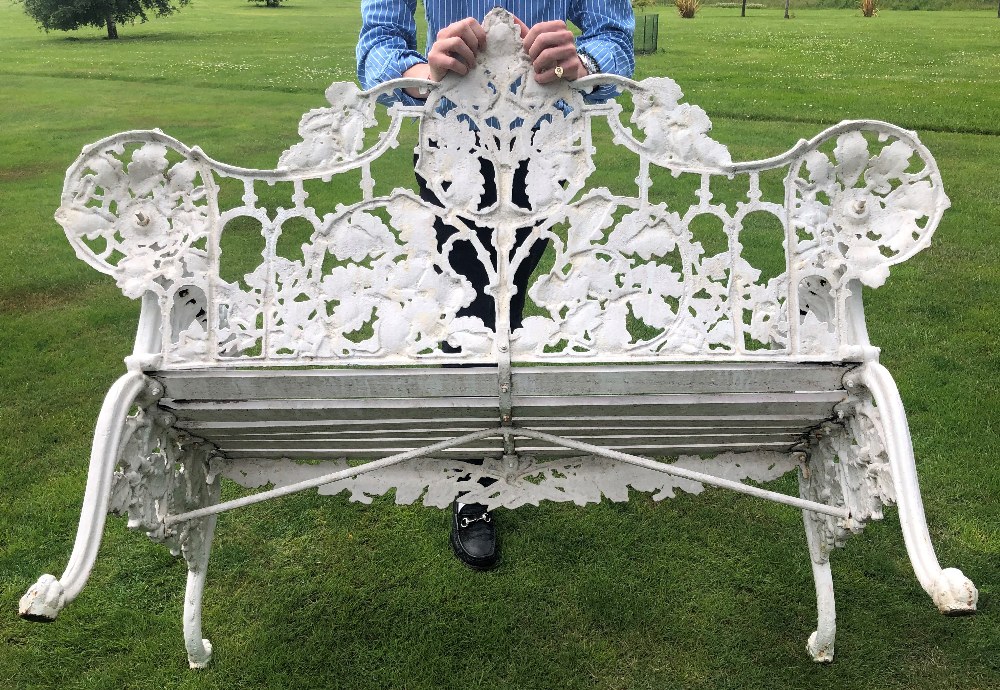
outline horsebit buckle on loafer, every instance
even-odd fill
[[[459,523],[461,528],[466,528],[471,524],[478,521],[483,521],[487,523],[491,522],[491,517],[488,512],[484,512],[480,517],[471,518],[462,517]]]

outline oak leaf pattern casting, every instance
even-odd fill
[[[731,359],[790,355],[834,360],[854,357],[846,303],[862,286],[880,286],[892,265],[925,247],[947,202],[933,160],[912,134],[881,122],[842,124],[774,159],[735,165],[724,146],[708,137],[712,126],[703,110],[682,102],[683,94],[671,79],[603,77],[633,101],[628,127],[621,102],[592,103],[571,84],[538,85],[510,16],[498,11],[485,22],[490,39],[468,76],[451,75],[432,88],[425,106],[394,106],[388,128],[372,137],[379,91],[361,92],[352,84],[333,84],[326,93],[330,106],[309,111],[300,124],[301,142],[284,153],[274,171],[256,171],[220,164],[158,132],[128,132],[87,148],[69,172],[58,218],[82,258],[113,276],[127,296],[154,295],[171,336],[163,339],[160,366],[377,363],[496,362],[498,335],[480,319],[462,312],[477,298],[467,277],[450,264],[454,251],[471,248],[483,267],[499,325],[511,322],[512,277],[532,244],[544,243],[548,257],[527,288],[530,309],[519,328],[503,336],[518,362]],[[418,119],[415,167],[437,199],[421,199],[413,185],[376,194],[372,163],[396,145],[405,117]],[[593,183],[597,142],[590,131],[597,120],[607,121],[616,147],[636,162],[635,191],[611,190]],[[222,268],[232,259],[225,241],[241,217],[260,226],[261,260],[236,279]],[[771,251],[785,251],[785,270],[765,270],[752,251],[754,227],[748,219],[764,217],[773,226]],[[330,204],[315,187],[347,172],[361,173],[361,199]],[[287,227],[297,221],[312,229],[299,254],[278,251]],[[776,200],[762,191],[761,174],[788,168],[787,198]],[[661,178],[695,180],[696,192],[658,192]],[[513,202],[515,179],[525,181],[528,205]],[[719,241],[708,243],[702,226],[706,220],[719,226]],[[716,182],[728,181],[744,192],[717,195]],[[498,196],[486,199],[486,175],[496,177]],[[442,225],[455,230],[446,240],[438,240]],[[237,193],[219,191],[234,182]]]

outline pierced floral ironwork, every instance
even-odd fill
[[[880,286],[892,266],[925,246],[947,202],[933,161],[914,135],[884,123],[860,122],[838,126],[774,159],[734,165],[725,147],[709,137],[711,123],[701,108],[684,103],[677,84],[666,77],[633,81],[601,74],[633,99],[628,126],[620,103],[588,103],[588,80],[542,87],[528,77],[530,65],[510,20],[496,13],[486,22],[490,40],[469,76],[447,78],[433,89],[425,106],[395,106],[387,130],[369,138],[379,91],[364,93],[351,84],[334,84],[326,91],[330,106],[309,111],[299,124],[302,141],[285,152],[273,172],[228,167],[158,132],[127,132],[89,147],[70,171],[58,217],[81,256],[116,279],[126,296],[156,295],[170,337],[162,339],[159,367],[365,361],[397,364],[495,360],[499,342],[511,343],[511,357],[520,361],[742,359],[776,356],[834,359],[854,357],[844,304],[861,285]],[[514,273],[535,242],[548,242],[553,268],[534,277],[527,293],[538,309],[514,332],[498,335],[479,318],[457,315],[476,296],[467,278],[451,266],[450,256],[458,242],[471,244],[485,267],[501,330],[508,323]],[[375,196],[371,163],[397,144],[403,117],[419,118],[416,169],[442,204],[421,200],[412,188]],[[635,156],[638,174],[634,195],[591,186],[596,148],[590,125],[607,120],[616,147]],[[234,282],[220,277],[221,238],[240,217],[258,222],[264,247],[259,266]],[[783,230],[787,270],[766,274],[747,257],[745,220],[762,214]],[[362,199],[322,215],[311,203],[303,182],[361,170]],[[299,258],[282,255],[277,248],[288,224],[297,220],[314,228]],[[783,203],[761,193],[761,173],[788,167],[788,194]],[[655,171],[698,180],[695,196],[658,192]],[[260,200],[257,184],[291,181],[293,194],[278,205]],[[695,226],[707,217],[721,224],[724,246],[707,246]],[[744,199],[713,201],[714,180],[731,180],[745,189]],[[202,318],[177,319],[181,292],[201,297]],[[243,198],[220,207],[219,184],[227,177],[243,184]],[[514,205],[510,192],[519,167],[526,179],[529,208]],[[495,175],[500,198],[484,199],[484,170]],[[459,230],[439,247],[434,224],[444,222]],[[495,255],[484,245],[474,226],[490,229]],[[516,229],[531,233],[515,252]]]
[[[674,497],[677,490],[699,495],[705,488],[702,483],[621,462],[590,456],[543,461],[520,455],[515,471],[499,458],[487,458],[480,464],[437,458],[424,458],[405,465],[330,483],[318,488],[321,495],[334,495],[347,491],[352,501],[370,503],[374,497],[395,489],[395,502],[401,505],[419,502],[428,507],[447,508],[460,493],[464,502],[484,504],[490,508],[516,508],[526,505],[538,505],[541,501],[572,502],[581,506],[607,499],[627,502],[630,489],[651,493],[655,501]],[[669,466],[709,473],[715,477],[737,481],[770,481],[795,469],[798,462],[788,453],[759,452],[755,453],[723,453],[711,459],[688,455],[681,456]],[[349,465],[344,461],[304,464],[289,460],[226,463],[223,475],[250,489],[269,483],[278,487],[346,469]]]
[[[851,517],[842,519],[815,513],[805,513],[805,519],[809,520],[822,538],[819,549],[822,558],[826,559],[833,548],[843,546],[849,536],[861,532],[869,521],[883,519],[883,508],[896,504],[896,493],[885,442],[886,436],[881,417],[873,401],[871,392],[862,386],[852,385],[852,395],[838,407],[838,420],[826,423],[814,432],[810,445],[809,461],[800,470],[800,496],[826,505],[847,507]]]
[[[144,531],[151,540],[164,544],[175,555],[183,554],[189,560],[202,549],[203,541],[210,538],[210,527],[205,520],[194,520],[166,529],[163,520],[167,515],[180,513],[217,502],[220,488],[218,478],[224,467],[222,458],[216,455],[212,445],[186,435],[173,428],[169,416],[157,409],[155,404],[137,410],[127,418],[110,489],[109,511],[127,517],[129,528]]]

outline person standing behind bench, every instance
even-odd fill
[[[362,26],[356,53],[358,80],[366,91],[384,82],[403,77],[441,81],[450,71],[463,76],[475,65],[476,54],[485,47],[487,36],[480,23],[490,10],[501,6],[512,14],[520,27],[525,51],[531,59],[537,83],[544,84],[561,79],[571,81],[599,72],[631,77],[634,69],[633,35],[634,17],[628,0],[424,0],[427,29],[427,56],[418,53],[416,35],[416,0],[361,0]],[[456,555],[463,563],[477,570],[491,569],[500,562],[495,523],[484,505],[454,503],[451,542]],[[468,278],[479,297],[455,315],[480,317],[488,328],[495,328],[494,308],[484,289],[487,284],[486,273],[469,243],[456,243],[448,258],[454,270]],[[537,241],[515,275],[516,292],[510,304],[511,329],[520,327],[528,279],[544,252],[545,244]],[[487,160],[482,162],[485,184],[483,207],[496,200],[495,176]],[[529,208],[525,185],[525,168],[516,172],[512,203]],[[425,102],[418,89],[396,89],[392,98],[410,106]],[[616,95],[612,86],[601,86],[585,96],[588,101],[602,101]],[[438,220],[435,226],[440,247],[456,230]],[[432,204],[441,205],[418,174],[421,197]],[[489,230],[476,227],[485,247],[491,246]],[[582,34],[576,38],[566,25],[567,19],[579,28]]]

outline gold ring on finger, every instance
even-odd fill
[[[564,70],[562,66],[557,65],[554,69],[554,73],[557,78],[562,78],[564,73]]]

